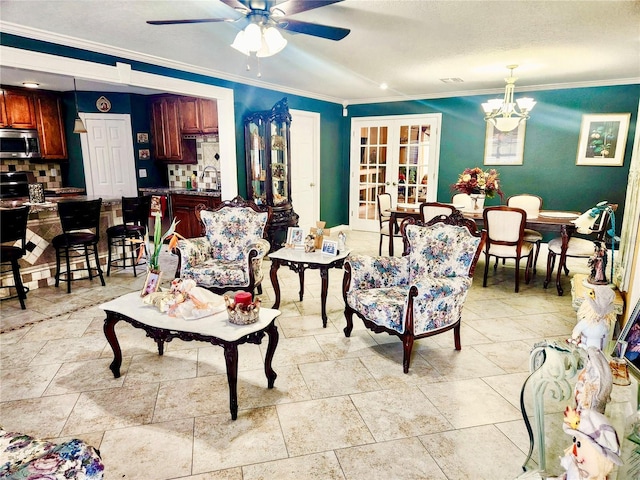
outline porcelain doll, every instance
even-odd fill
[[[573,443],[565,450],[565,454],[559,461],[566,472],[557,480],[605,480],[615,465],[621,465],[620,450],[620,445],[616,431],[605,416],[594,410],[584,410],[580,412],[566,407],[563,428],[564,432],[573,436]]]
[[[584,300],[580,306],[577,313],[578,322],[572,331],[571,340],[576,343],[586,347],[593,346],[602,349],[604,348],[604,343],[615,318],[614,306],[615,292],[609,286],[598,286],[594,285],[590,293]]]
[[[579,374],[574,390],[575,408],[578,410],[595,410],[603,414],[607,404],[610,400],[610,395],[612,390],[613,378],[609,364],[602,351],[595,347],[589,347],[587,351],[588,358],[583,369]]]

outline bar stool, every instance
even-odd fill
[[[25,301],[28,288],[23,286],[18,260],[26,253],[26,236],[27,224],[30,206],[24,206],[22,207],[7,209],[0,209],[0,243],[14,242],[12,245],[0,245],[0,263],[5,264],[10,263],[18,298],[22,309],[26,309]],[[3,269],[0,274],[9,273],[8,269]],[[21,242],[19,246],[14,245],[17,241]]]
[[[59,287],[60,275],[64,276],[67,283],[67,293],[71,293],[71,281],[79,280],[84,278],[74,278],[73,272],[87,271],[89,280],[93,280],[93,270],[97,271],[103,287],[105,283],[99,261],[98,252],[100,214],[101,210],[102,198],[94,200],[82,201],[68,201],[58,203],[58,211],[63,233],[53,238],[52,244],[56,250],[56,263],[55,286]],[[89,250],[93,251],[96,267],[91,267],[89,256]],[[66,272],[60,272],[61,258],[65,258]],[[83,266],[82,256],[87,266]],[[74,263],[73,270],[71,263],[73,259]]]
[[[107,276],[110,276],[111,267],[122,268],[132,266],[135,278],[137,275],[136,268],[138,252],[140,248],[146,248],[143,240],[147,230],[147,226],[150,210],[151,196],[144,196],[142,197],[122,197],[122,209],[123,223],[110,227],[106,230],[109,251],[108,255],[107,270]],[[117,252],[121,248],[121,258],[112,259],[112,253],[114,246]]]

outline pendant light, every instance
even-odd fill
[[[495,126],[495,128],[502,132],[506,132],[514,130],[523,121],[528,120],[530,112],[537,103],[531,98],[527,97],[518,99],[514,101],[515,82],[517,78],[513,76],[513,71],[518,65],[510,65],[506,67],[511,71],[509,77],[504,79],[506,82],[504,99],[492,99],[482,105],[485,115],[485,121]]]
[[[73,80],[74,84],[74,97],[75,103],[76,115],[73,132],[78,134],[83,133],[87,133],[87,130],[82,120],[79,116],[78,102],[77,98],[76,81],[75,76]]]

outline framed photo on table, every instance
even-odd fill
[[[632,313],[620,334],[614,348],[613,356],[626,360],[630,367],[631,372],[640,380],[640,300],[636,305]]]
[[[336,256],[338,253],[338,243],[335,241],[327,240],[323,240],[322,247],[322,253],[325,254]]]
[[[623,162],[630,120],[630,112],[620,114],[586,114],[582,116],[576,165],[595,166],[622,166]]]
[[[141,292],[141,297],[144,297],[148,295],[157,291],[159,287],[160,283],[161,273],[163,272],[158,272],[148,271],[144,286]]]
[[[286,243],[291,246],[295,248],[304,248],[304,244],[305,236],[304,229],[297,227],[288,227],[287,235],[287,239]]]
[[[526,121],[522,121],[514,130],[507,132],[502,132],[490,123],[487,122],[485,142],[484,165],[522,165],[524,148]]]

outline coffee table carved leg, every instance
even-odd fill
[[[299,281],[300,285],[299,296],[299,300],[303,302],[304,291],[304,287],[305,269],[304,265],[299,265],[298,269]]]
[[[277,272],[280,266],[280,262],[276,259],[272,259],[272,263],[270,271],[270,278],[272,285],[274,289],[275,297],[275,302],[272,307],[274,309],[278,309],[280,302],[280,289],[277,277]]]
[[[274,388],[274,384],[278,374],[272,369],[272,361],[279,339],[279,333],[274,320],[265,330],[268,336],[268,344],[265,359],[265,372],[268,382],[268,389]]]
[[[107,317],[104,324],[103,329],[106,339],[107,337],[108,342],[111,347],[114,354],[114,359],[109,367],[115,378],[120,378],[120,369],[122,362],[122,353],[115,332],[115,325],[120,319],[110,313],[107,313]]]
[[[324,267],[320,268],[321,286],[321,314],[323,322],[323,328],[326,328],[327,324],[326,302],[327,298],[328,284],[328,268]]]
[[[224,351],[229,389],[230,401],[230,408],[232,420],[236,420],[237,418],[238,405],[237,398],[237,383],[238,361],[238,346],[234,343],[229,343],[224,345]]]

